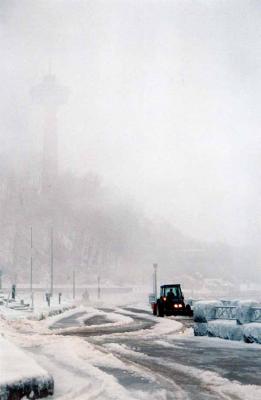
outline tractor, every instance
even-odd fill
[[[160,286],[160,297],[156,300],[154,296],[154,300],[151,302],[153,313],[159,317],[174,315],[193,316],[193,312],[189,304],[185,304],[183,295],[180,284],[168,284]]]

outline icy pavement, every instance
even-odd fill
[[[56,400],[81,400],[85,399],[122,400],[155,400],[187,399],[196,400],[214,399],[249,400],[259,400],[261,396],[261,349],[259,345],[229,342],[219,339],[193,336],[191,330],[191,320],[184,318],[157,318],[152,316],[148,307],[130,305],[123,307],[99,308],[91,307],[80,307],[44,321],[16,321],[8,325],[9,336],[21,346],[27,349],[39,364],[53,376],[55,381],[55,393],[52,398]]]

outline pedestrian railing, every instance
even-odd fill
[[[255,322],[261,323],[261,307],[244,305],[237,306],[214,306],[211,313],[208,311],[205,315],[206,321],[217,320],[236,320],[238,324],[241,324]]]
[[[253,343],[253,342],[261,344],[261,305],[255,301],[233,301],[230,305],[228,301],[213,301],[203,301],[195,304],[194,313],[194,332],[195,336],[205,336],[218,337],[231,340],[243,340],[248,343]]]
[[[232,320],[236,320],[237,318],[237,307],[235,306],[223,306],[219,307],[215,307],[216,313],[215,311],[215,315],[213,319],[219,319]]]
[[[261,307],[252,307],[251,323],[252,322],[261,322]]]

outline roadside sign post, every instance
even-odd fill
[[[16,284],[13,284],[12,287],[12,299],[15,300],[16,296]]]

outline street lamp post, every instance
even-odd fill
[[[53,293],[54,287],[53,278],[53,263],[54,259],[53,248],[53,228],[51,228],[51,282],[50,293],[52,297]]]
[[[157,272],[158,264],[156,263],[153,264],[154,272],[154,276],[153,274],[154,279],[153,280],[154,286],[154,290],[155,300],[157,300]]]
[[[30,233],[30,246],[31,250],[30,259],[30,289],[31,295],[32,297],[33,285],[33,254],[32,256],[33,248],[33,233],[32,228],[31,226]]]

